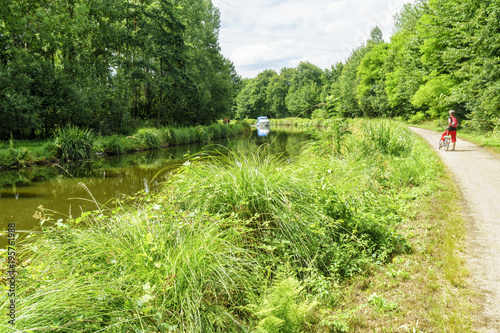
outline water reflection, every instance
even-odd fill
[[[266,137],[268,136],[270,131],[269,127],[257,127],[257,135],[260,137]]]
[[[281,154],[286,158],[296,156],[307,139],[305,134],[291,133],[267,129],[266,136],[255,130],[248,136],[218,142],[209,146],[198,144],[117,156],[67,165],[26,168],[12,171],[1,171],[0,176],[0,229],[5,229],[7,224],[15,221],[17,230],[29,230],[39,225],[33,216],[39,205],[57,212],[56,218],[75,217],[87,210],[97,209],[98,205],[112,205],[113,199],[131,195],[140,191],[153,191],[168,177],[169,171],[183,164],[188,156],[202,151],[223,150],[229,149],[238,154],[250,155],[264,152],[268,154]],[[3,247],[5,239],[1,239],[0,247]]]

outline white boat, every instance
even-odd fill
[[[265,116],[260,116],[262,117],[258,117],[257,120],[256,126],[259,127],[265,127],[269,126],[270,122],[268,118]]]

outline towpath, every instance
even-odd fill
[[[437,146],[440,137],[440,133],[418,128],[409,128],[414,132],[426,140],[435,149],[453,175],[463,197],[463,213],[467,224],[466,247],[466,263],[471,275],[471,279],[480,295],[479,332],[494,333],[500,333],[500,158],[481,147],[458,138],[455,151],[438,151]]]

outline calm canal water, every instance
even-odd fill
[[[9,223],[15,223],[17,231],[21,233],[39,227],[39,222],[33,216],[40,205],[52,211],[56,219],[78,216],[84,211],[97,209],[97,204],[102,205],[115,199],[134,194],[140,191],[152,191],[158,183],[163,181],[167,171],[184,163],[188,155],[203,151],[222,150],[226,147],[239,154],[255,154],[261,145],[268,144],[268,153],[292,157],[298,155],[307,138],[305,134],[292,133],[282,130],[273,130],[262,133],[254,129],[250,135],[216,142],[211,146],[196,144],[98,159],[91,161],[68,165],[26,168],[18,170],[0,172],[0,230],[6,230]],[[3,232],[0,241],[0,248],[5,248],[6,242],[5,234]]]

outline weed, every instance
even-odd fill
[[[396,311],[399,307],[399,305],[395,302],[388,302],[385,298],[380,295],[374,294],[372,294],[368,299],[368,303],[372,306],[378,311],[381,312],[387,312]]]

